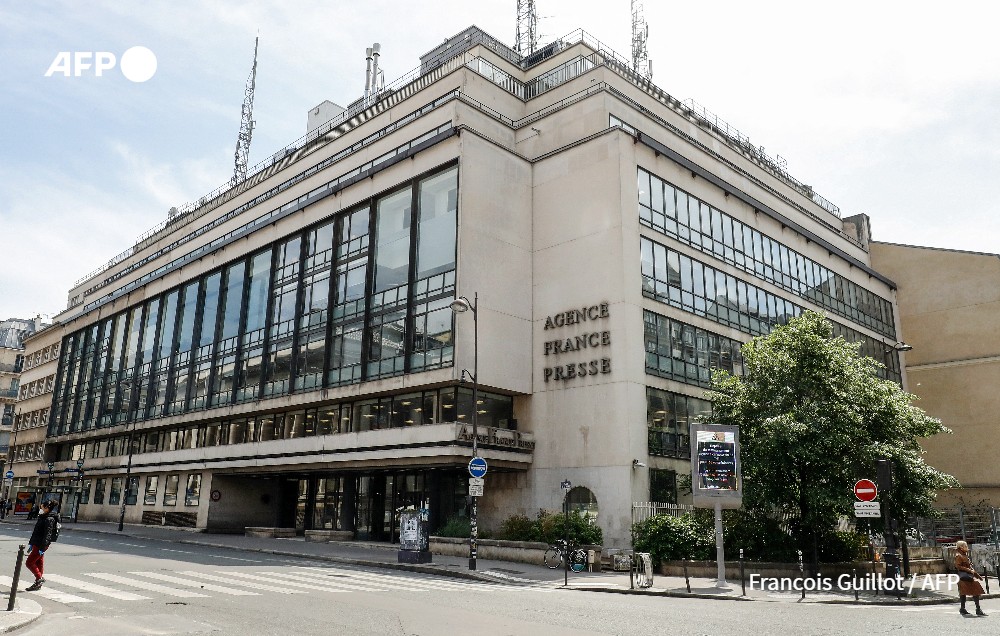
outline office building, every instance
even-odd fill
[[[480,454],[490,463],[479,511],[481,525],[494,528],[508,516],[561,508],[566,480],[570,505],[597,520],[610,547],[628,544],[632,501],[685,499],[677,484],[689,465],[688,423],[709,408],[703,396],[713,366],[740,372],[739,344],[808,309],[826,311],[837,332],[882,359],[883,341],[897,341],[894,284],[870,267],[866,216],[842,217],[838,209],[723,122],[694,103],[682,103],[631,70],[629,63],[582,31],[523,56],[473,26],[421,57],[420,69],[346,107],[317,107],[334,117],[250,171],[249,176],[172,212],[170,218],[70,291],[70,307],[57,317],[63,336],[46,451],[58,470],[86,461],[80,519],[116,519],[115,481],[124,493],[127,521],[197,526],[218,531],[272,525],[348,530],[360,539],[393,540],[400,508],[426,508],[432,529],[466,510],[474,417]],[[477,311],[457,315],[449,306],[464,296]],[[899,380],[898,359],[889,357],[889,374]]]

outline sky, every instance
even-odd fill
[[[419,66],[419,57],[472,23],[513,46],[517,0],[447,0],[149,1],[27,2],[0,0],[0,239],[5,248],[0,274],[0,318],[54,316],[64,309],[73,283],[134,244],[139,236],[165,219],[168,209],[200,198],[231,178],[246,80],[251,67],[255,37],[260,37],[250,166],[305,134],[307,110],[326,99],[345,106],[364,93],[365,48],[379,41],[386,84]],[[986,253],[1000,253],[1000,207],[995,189],[1000,182],[1000,56],[996,32],[1000,4],[959,0],[948,3],[843,0],[837,3],[709,0],[679,2],[644,0],[654,83],[678,99],[693,99],[774,156],[785,159],[790,174],[839,207],[843,216],[869,214],[875,240]],[[536,0],[541,43],[581,28],[628,59],[631,55],[630,0]],[[156,70],[146,82],[130,81],[137,67],[132,47],[145,47],[155,54]],[[63,54],[91,53],[91,67],[73,73]],[[116,66],[96,72],[94,61],[107,62],[112,54]]]

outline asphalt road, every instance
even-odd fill
[[[995,604],[996,617],[962,619],[955,605],[912,607],[880,607],[667,598],[571,591],[548,585],[501,585],[385,570],[318,563],[305,559],[82,532],[65,533],[46,555],[46,584],[41,592],[28,593],[45,608],[41,619],[17,632],[26,636],[68,634],[75,636],[133,636],[149,634],[292,635],[491,635],[664,634],[718,635],[751,634],[994,634],[1000,631],[1000,601],[984,602],[987,612]],[[0,528],[0,587],[9,586],[18,544],[26,542],[28,527]],[[19,587],[23,590],[32,580],[25,569]]]

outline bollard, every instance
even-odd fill
[[[688,571],[688,563],[689,559],[684,559],[684,574],[687,593],[691,593],[691,589],[689,580]]]
[[[746,584],[744,566],[744,549],[741,548],[740,551],[739,561],[740,569],[740,575],[742,586],[742,596],[746,596]]]
[[[984,573],[983,577],[986,584],[986,594],[990,594],[990,588],[988,571],[989,570],[984,567]]]
[[[13,611],[14,609],[20,573],[24,556],[25,546],[20,544],[11,586],[7,611]]]
[[[630,556],[629,570],[630,576],[630,589],[636,589],[634,584],[635,580],[636,564],[636,557],[634,551]]]
[[[801,588],[801,599],[804,600],[805,596],[804,571],[802,550],[797,550],[798,560],[799,564],[800,578],[803,582]]]

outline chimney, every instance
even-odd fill
[[[373,56],[373,60],[371,78],[371,91],[374,95],[379,90],[377,85],[378,79],[378,60],[380,53],[380,43],[374,43],[372,48]]]
[[[372,71],[373,49],[370,47],[366,49],[366,79],[364,93],[364,99],[367,100],[370,94],[372,81]]]

